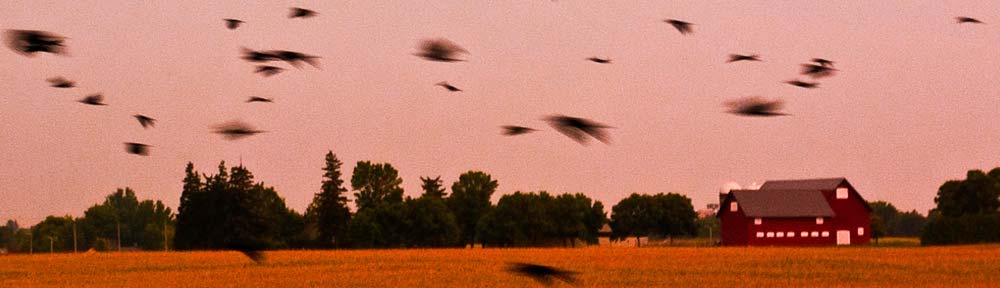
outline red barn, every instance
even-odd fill
[[[721,223],[721,240],[723,245],[732,246],[813,246],[836,245],[867,245],[870,240],[870,208],[867,203],[845,178],[767,181],[757,190],[733,190],[720,195],[720,207],[718,215]]]

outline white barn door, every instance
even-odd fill
[[[850,230],[838,230],[837,233],[837,245],[849,245],[851,244],[850,239],[851,235],[850,234]]]

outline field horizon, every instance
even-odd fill
[[[577,285],[586,287],[723,286],[754,287],[780,285],[797,287],[870,286],[943,287],[998,287],[1000,279],[1000,245],[983,245],[916,247],[655,247],[639,248],[617,247],[557,248],[333,250],[285,250],[265,252],[266,260],[258,265],[236,251],[191,251],[8,255],[0,257],[0,286],[7,287],[140,287],[155,283],[159,287],[419,287],[436,286],[486,287],[535,286],[542,285],[529,278],[507,273],[509,263],[521,262],[548,265],[576,272]],[[554,286],[568,285],[557,281]]]

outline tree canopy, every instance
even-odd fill
[[[695,223],[697,217],[690,199],[685,196],[674,193],[665,194],[661,193],[651,195],[634,193],[621,201],[612,208],[611,225],[613,239],[623,239],[629,237],[637,237],[648,236],[652,237],[683,236],[695,235],[697,233]]]
[[[228,173],[223,161],[219,166],[219,173],[211,176],[204,175],[205,182],[202,186],[195,183],[185,183],[185,188],[201,187],[195,191],[184,191],[178,217],[178,226],[175,244],[178,249],[268,249],[288,247],[290,241],[296,237],[295,230],[288,227],[302,227],[302,217],[286,207],[284,201],[273,188],[260,183],[255,183],[251,172],[241,166],[232,167]],[[189,166],[189,174],[197,173]],[[194,180],[193,176],[186,179]]]
[[[359,212],[366,209],[373,208],[378,205],[385,204],[401,203],[403,199],[402,179],[398,176],[398,172],[390,163],[383,163],[373,164],[368,161],[359,161],[355,167],[351,181],[352,188],[357,191],[354,195]]]
[[[498,186],[498,182],[490,177],[490,175],[480,171],[468,171],[460,176],[458,181],[454,182],[451,188],[452,192],[445,202],[454,214],[460,229],[463,243],[474,246],[476,242],[476,227],[480,220],[480,218],[488,212],[492,205],[491,200],[492,194],[495,193]]]
[[[954,180],[948,181],[941,185],[935,198],[936,208],[931,211],[921,235],[921,243],[926,244],[966,244],[986,242],[1000,242],[1000,166],[986,173],[980,170],[972,170],[968,171],[964,180]],[[908,215],[901,219],[906,219],[906,224],[900,224],[907,227],[919,225],[919,221],[912,215]]]

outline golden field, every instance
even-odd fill
[[[711,287],[824,287],[828,286],[971,287],[1000,287],[1000,245],[977,245],[973,246],[927,247],[728,248],[714,247],[690,247],[539,249],[445,249],[305,251],[275,251],[266,253],[267,261],[256,265],[238,252],[155,252],[12,255],[0,256],[0,287],[359,287],[416,287],[441,286],[464,287],[519,287],[540,285],[529,278],[510,274],[505,271],[508,262],[526,262],[556,266],[578,272],[578,285],[588,287],[665,287],[688,286]]]

